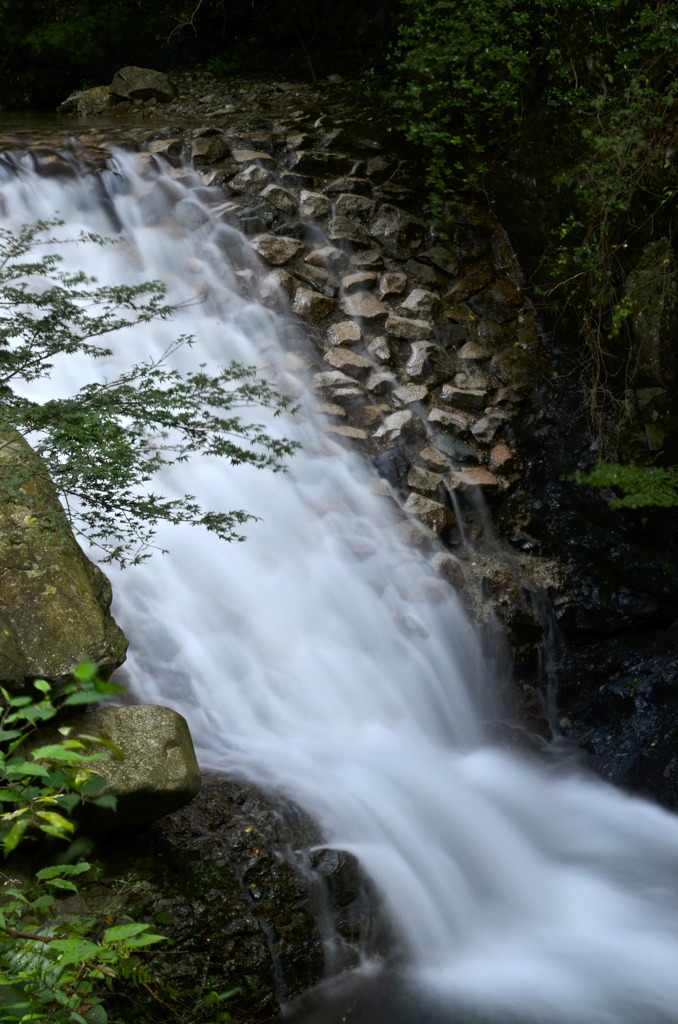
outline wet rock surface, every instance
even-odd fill
[[[250,785],[208,775],[198,796],[189,806],[126,840],[111,840],[102,851],[103,875],[81,890],[79,912],[104,913],[116,923],[128,914],[149,922],[173,943],[152,953],[153,976],[164,1001],[191,1020],[203,1019],[195,1001],[195,992],[243,990],[227,1004],[234,1021],[267,1021],[279,1014],[279,1006],[320,981],[330,947],[338,969],[356,964],[361,933],[385,936],[374,899],[362,879],[354,857],[317,846],[322,840],[314,826],[298,809],[279,798],[267,797]],[[112,1009],[124,1019],[133,1011],[135,1019],[165,1020],[168,1007],[144,989],[117,996]],[[213,1020],[205,1010],[204,1020]]]

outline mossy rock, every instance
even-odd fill
[[[127,645],[124,635],[110,614],[111,585],[98,567],[90,562],[74,539],[45,466],[19,433],[5,434],[0,446],[0,643],[0,683],[13,692],[39,676],[56,682],[68,678],[73,669],[84,660],[95,660],[103,674],[108,674],[124,661]]]

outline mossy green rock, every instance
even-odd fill
[[[111,586],[103,573],[89,561],[74,539],[44,465],[21,436],[13,433],[4,437],[0,444],[0,559],[0,684],[15,692],[37,676],[56,681],[66,678],[79,663],[88,659],[95,661],[105,676],[124,661],[127,645],[124,635],[110,614]]]

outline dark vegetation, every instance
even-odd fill
[[[0,101],[5,109],[30,106],[54,106],[54,96],[84,85],[106,84],[121,66],[138,65],[169,71],[200,62],[212,62],[213,70],[224,74],[253,75],[275,74],[306,78],[332,73],[353,74],[365,68],[384,65],[387,44],[394,35],[396,5],[390,0],[368,5],[352,0],[330,5],[322,0],[89,0],[22,0],[21,4],[0,0],[0,70],[4,87]]]

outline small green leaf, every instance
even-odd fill
[[[115,811],[117,810],[118,802],[117,797],[112,794],[107,794],[94,800],[93,802],[95,806],[104,809]]]
[[[79,665],[72,673],[73,677],[81,682],[91,682],[98,674],[98,664],[92,660],[87,660]]]
[[[138,935],[146,931],[150,928],[149,924],[134,922],[126,924],[112,927],[105,930],[103,938],[106,943],[122,941]]]
[[[74,875],[81,874],[91,869],[91,865],[85,861],[77,864],[69,864],[55,865],[41,869],[36,873],[36,877],[41,880],[46,880],[51,879],[65,875]]]
[[[30,819],[25,817],[15,822],[15,823],[4,841],[3,848],[5,856],[9,855],[20,843],[30,823]]]
[[[76,826],[70,821],[56,812],[52,811],[39,811],[37,815],[38,817],[54,828],[62,830],[65,832],[73,832]]]

